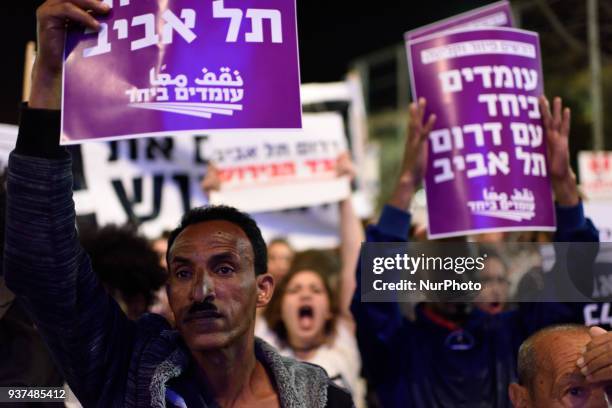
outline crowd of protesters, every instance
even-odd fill
[[[612,334],[598,327],[586,327],[582,304],[556,301],[510,303],[524,292],[544,296],[559,272],[554,264],[546,274],[540,256],[517,274],[498,244],[511,238],[504,233],[469,237],[469,241],[486,242],[486,267],[473,277],[484,285],[475,302],[418,302],[409,306],[395,302],[362,302],[361,243],[423,240],[424,227],[410,217],[414,197],[425,176],[428,136],[435,123],[435,116],[425,117],[426,100],[411,103],[402,165],[391,196],[378,218],[364,229],[349,197],[338,203],[340,245],[337,249],[296,251],[291,244],[291,235],[271,239],[266,245],[253,219],[233,208],[212,206],[188,211],[177,229],[149,242],[132,226],[101,226],[95,230],[75,231],[71,193],[72,179],[69,153],[57,144],[59,128],[58,68],[67,18],[96,29],[93,17],[84,10],[107,13],[102,3],[92,0],[49,0],[38,10],[40,57],[35,66],[30,104],[23,108],[19,138],[9,166],[7,194],[3,177],[0,204],[6,210],[6,240],[2,240],[4,269],[0,275],[0,386],[70,386],[83,406],[139,406],[200,407],[215,406],[350,407],[467,407],[606,406],[612,390]],[[540,103],[547,140],[549,173],[556,203],[557,229],[553,237],[538,234],[521,239],[557,242],[598,242],[598,231],[584,213],[569,155],[570,114],[558,97],[550,102],[542,96]],[[581,274],[582,290],[590,290],[595,253],[581,254],[579,266],[568,255],[566,267]],[[338,176],[353,175],[351,159],[347,152],[337,159]],[[201,186],[207,192],[221,186],[213,164]]]

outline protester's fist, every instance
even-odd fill
[[[612,332],[608,332],[599,327],[591,327],[589,333],[591,337],[591,341],[587,345],[581,357],[578,359],[577,364],[581,371],[586,377],[589,382],[612,381]]]
[[[60,104],[62,60],[66,31],[69,24],[76,24],[96,30],[100,29],[99,24],[92,14],[106,14],[111,8],[99,0],[47,0],[37,10],[37,30],[38,34],[37,55],[33,70],[32,91],[30,99],[30,106],[39,108],[58,109]]]
[[[409,107],[409,121],[400,176],[391,200],[390,204],[399,208],[406,209],[416,189],[424,177],[427,164],[428,138],[429,134],[433,128],[436,118],[434,114],[429,115],[426,122],[424,120],[425,115],[426,101],[423,97],[416,102],[411,103]]]
[[[66,29],[68,24],[75,23],[95,30],[99,30],[99,24],[93,16],[91,12],[102,14],[109,12],[109,6],[101,2],[101,0],[48,0],[37,9],[36,15],[37,17],[38,45],[37,60],[41,62],[47,70],[51,71],[60,72],[62,65],[62,58]]]
[[[542,114],[543,122],[547,140],[547,149],[548,169],[556,200],[563,205],[576,205],[579,201],[579,197],[576,182],[576,178],[570,166],[569,136],[570,130],[571,113],[569,108],[563,108],[561,98],[557,97],[553,100],[552,112],[547,97],[543,96],[540,99],[540,107]]]

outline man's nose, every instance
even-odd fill
[[[196,280],[192,289],[192,296],[194,301],[197,302],[211,301],[215,299],[214,282],[212,278],[206,273],[202,273],[199,279]]]

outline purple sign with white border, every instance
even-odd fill
[[[537,97],[543,94],[543,86],[538,33],[509,28],[484,28],[461,31],[447,32],[413,40],[407,44],[413,96],[427,98],[427,113],[437,114],[435,129],[430,133],[427,170],[425,184],[427,199],[429,238],[436,238],[497,231],[528,230],[555,230],[554,208],[550,183],[547,173],[545,139]]]
[[[189,133],[196,131],[270,129],[301,129],[300,85],[295,0],[103,0],[113,8],[109,15],[99,18],[102,28],[98,33],[82,29],[69,33],[66,42],[64,68],[61,144],[74,144],[89,140],[111,140],[131,137]]]
[[[409,31],[405,35],[405,40],[409,41],[444,31],[461,29],[489,27],[514,27],[513,18],[510,3],[506,0],[498,2],[481,7],[422,27]]]

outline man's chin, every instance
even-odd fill
[[[227,347],[231,342],[231,340],[227,333],[205,333],[191,334],[182,337],[190,350],[195,351],[210,351]]]

